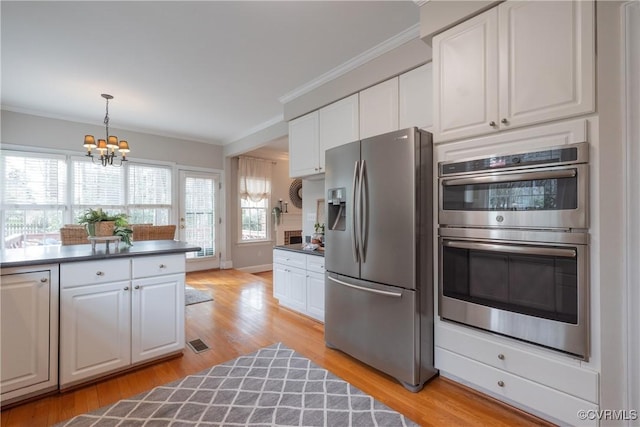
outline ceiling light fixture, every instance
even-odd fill
[[[87,150],[86,156],[90,157],[94,163],[98,163],[94,157],[92,151],[95,147],[97,153],[99,153],[99,163],[103,166],[111,165],[114,166],[121,166],[127,161],[126,154],[130,152],[129,146],[127,140],[122,140],[118,141],[118,137],[109,135],[109,112],[108,110],[109,100],[113,99],[113,96],[108,94],[101,94],[102,97],[106,99],[106,114],[104,120],[106,131],[106,139],[98,139],[97,145],[93,135],[85,135],[83,145]],[[121,158],[116,157],[116,151],[121,152]],[[119,162],[114,163],[114,159],[119,159]]]

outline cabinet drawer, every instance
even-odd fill
[[[86,261],[70,263],[64,263],[60,265],[61,288],[68,288],[85,285],[91,285],[119,281],[130,280],[130,259],[115,259],[113,260],[108,260]]]
[[[304,269],[306,268],[306,255],[302,253],[297,253],[292,251],[280,250],[274,250],[273,255],[273,263],[277,263],[293,267]]]
[[[313,255],[307,255],[307,262],[306,267],[308,271],[318,273],[324,274],[325,270],[324,264],[325,260],[324,257]]]
[[[438,331],[437,345],[448,350],[465,356],[480,362],[537,382],[594,403],[598,403],[598,373],[579,366],[579,361],[569,358],[565,361],[504,344],[497,339],[481,337],[474,333],[468,333],[456,327],[441,322]]]
[[[500,399],[508,402],[527,410],[543,414],[548,418],[561,421],[561,424],[576,425],[597,425],[597,420],[583,420],[578,418],[579,411],[588,410],[598,410],[597,405],[506,372],[480,363],[438,347],[435,347],[435,354],[436,365],[444,376],[449,376]]]
[[[176,254],[172,255],[143,257],[137,257],[132,259],[132,274],[133,278],[139,278],[162,275],[181,273],[185,272],[185,256],[182,254]]]

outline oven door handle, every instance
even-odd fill
[[[562,170],[545,171],[518,173],[500,174],[496,174],[484,176],[480,176],[465,178],[442,179],[441,181],[443,186],[451,186],[475,184],[495,183],[504,182],[550,179],[571,178],[575,177],[577,173],[576,169],[560,169]]]
[[[555,256],[567,258],[576,258],[577,254],[576,250],[570,249],[551,247],[505,245],[499,244],[472,242],[443,240],[442,245],[455,248],[510,253],[549,256]]]

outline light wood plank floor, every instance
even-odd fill
[[[550,425],[541,420],[493,400],[444,378],[439,377],[429,383],[418,393],[410,393],[390,377],[376,371],[340,352],[324,347],[323,324],[278,306],[277,300],[272,297],[272,279],[271,272],[254,275],[234,270],[212,270],[187,274],[187,284],[211,292],[215,301],[186,306],[187,341],[200,338],[212,349],[198,354],[187,348],[181,357],[107,379],[66,393],[44,398],[5,410],[1,414],[1,427],[18,426],[48,426],[147,390],[277,342],[281,342],[423,426],[521,426]]]

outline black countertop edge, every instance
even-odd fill
[[[7,268],[72,262],[144,256],[192,252],[201,251],[200,247],[183,242],[170,240],[158,240],[154,241],[146,241],[134,242],[133,246],[125,247],[121,243],[118,252],[114,248],[114,243],[109,244],[111,249],[107,252],[105,243],[98,243],[94,252],[89,244],[62,246],[35,246],[17,249],[6,249],[0,252],[0,268]]]
[[[280,245],[274,246],[274,249],[286,250],[289,251],[302,253],[306,254],[319,256],[324,257],[324,250],[312,250],[314,251],[308,250],[304,250],[303,248],[304,244],[291,244],[289,245]]]

